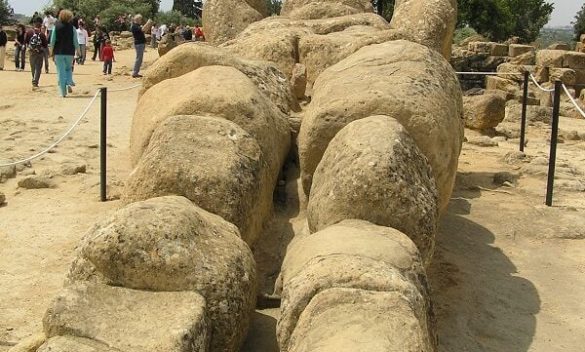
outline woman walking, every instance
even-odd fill
[[[15,59],[16,71],[22,71],[25,69],[26,45],[25,40],[26,32],[25,25],[20,24],[16,27],[15,50]]]
[[[76,85],[73,81],[72,68],[74,57],[79,47],[77,32],[72,23],[73,13],[68,10],[62,10],[59,14],[55,29],[52,34],[50,46],[53,50],[52,52],[57,70],[59,91],[62,97],[66,97],[68,92],[72,93],[72,87]]]

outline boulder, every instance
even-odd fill
[[[423,325],[429,328],[425,335],[434,337],[433,316],[428,296],[429,291],[421,258],[414,244],[405,235],[394,229],[374,225],[364,221],[354,220],[346,220],[317,233],[295,237],[289,246],[282,268],[281,276],[283,283],[281,314],[277,327],[277,337],[282,351],[290,351],[293,346],[304,343],[297,329],[304,329],[304,318],[311,309],[311,302],[322,292],[328,292],[338,289],[352,289],[369,292],[401,292],[407,296],[419,298],[417,305]],[[347,312],[328,324],[353,325],[349,322],[357,323],[353,314]],[[375,341],[387,335],[377,331]],[[315,329],[324,329],[321,323],[312,327]],[[346,336],[341,328],[338,336]],[[332,306],[336,305],[335,300],[330,302]],[[371,328],[376,328],[377,324],[372,324]],[[358,320],[366,320],[362,317]]]
[[[203,11],[203,24],[205,28],[206,39],[213,44],[220,44],[234,38],[247,27],[252,23],[260,20],[268,15],[265,1],[260,0],[208,0],[204,2]]]
[[[536,54],[536,65],[538,66],[551,67],[555,67],[562,68],[566,51],[556,50],[539,50]]]
[[[409,286],[407,279],[401,278],[399,291],[381,292],[352,289],[332,289],[317,293],[310,302],[297,325],[287,351],[292,352],[311,351],[332,352],[346,351],[359,352],[381,351],[430,352],[436,351],[437,342],[433,328],[427,322],[422,295]]]
[[[503,63],[497,67],[498,77],[519,82],[523,82],[523,76],[524,72],[528,69],[525,65],[519,65],[507,63]]]
[[[304,99],[307,86],[307,69],[305,65],[301,64],[295,64],[292,72],[291,81],[291,86],[293,93],[297,99]]]
[[[268,165],[257,142],[254,138],[232,122],[221,118],[197,116],[175,116],[167,119],[158,127],[152,136],[148,147],[126,183],[123,201],[129,203],[156,197],[170,195],[184,196],[200,207],[225,219],[238,227],[243,239],[252,246],[261,232],[263,225],[270,215],[272,208],[272,198],[281,165]]]
[[[463,136],[462,105],[461,91],[457,77],[449,63],[436,52],[416,43],[400,40],[365,47],[322,73],[314,84],[312,100],[304,116],[299,137],[299,152],[303,185],[306,195],[310,192],[313,174],[330,142],[337,133],[350,122],[374,115],[385,115],[396,119],[402,124],[429,161],[437,184],[441,208],[448,204],[455,176]]]
[[[338,17],[346,12],[358,13],[361,12],[373,12],[373,7],[371,1],[367,0],[288,0],[283,3],[283,6],[281,12],[281,16],[299,19],[318,19],[334,17]]]
[[[434,248],[434,240],[438,224],[438,198],[435,182],[429,165],[426,158],[417,147],[414,141],[399,122],[387,116],[372,116],[349,123],[331,141],[314,175],[307,211],[308,224],[311,232],[317,232],[346,219],[362,219],[378,225],[394,228],[409,236],[417,246],[425,262],[429,262]]]
[[[568,51],[564,56],[563,67],[573,69],[585,69],[585,53]]]
[[[533,52],[536,50],[533,46],[517,44],[510,44],[509,47],[509,51],[508,56],[514,58],[527,53]]]
[[[499,43],[494,43],[491,49],[490,54],[492,56],[507,56],[509,51],[509,49],[508,45]]]
[[[519,65],[535,65],[536,60],[536,56],[535,51],[530,51],[512,58],[508,61],[512,64]]]
[[[549,69],[548,67],[539,66],[535,66],[535,69],[533,73],[534,78],[540,83],[549,82],[550,78]]]
[[[469,42],[468,45],[468,50],[473,52],[477,54],[490,54],[494,43],[492,42],[479,41],[475,41],[473,42]]]
[[[94,225],[84,236],[78,250],[77,257],[70,270],[68,280],[73,283],[83,281],[100,282],[109,285],[148,291],[196,291],[205,298],[207,305],[206,311],[211,323],[211,351],[237,351],[244,340],[255,305],[256,291],[256,275],[254,258],[248,246],[241,240],[237,228],[220,217],[202,210],[183,197],[161,197],[131,204],[117,212],[109,218]],[[176,309],[165,309],[153,310],[154,313],[162,315],[166,312],[176,314]],[[168,298],[169,305],[174,300]]]
[[[487,94],[476,96],[467,96],[463,97],[463,102],[465,121],[466,127],[478,130],[484,130],[494,128],[505,119],[506,99],[506,93],[501,91],[501,94]]]
[[[518,82],[500,77],[494,76],[488,76],[485,78],[486,86],[486,90],[495,90],[507,92],[507,94],[511,94],[513,96],[519,88]]]
[[[552,117],[552,107],[547,107],[532,105],[527,105],[527,121],[549,123]],[[505,117],[505,121],[510,122],[516,122],[521,120],[522,114],[522,104],[518,102],[514,101],[510,101],[506,104]]]
[[[41,346],[48,340],[44,332],[43,332],[33,334],[22,340],[16,345],[9,349],[8,352],[37,352],[40,346]]]
[[[62,290],[53,301],[44,316],[43,323],[45,333],[48,338],[59,336],[74,336],[87,338],[104,344],[113,350],[132,351],[206,352],[209,340],[208,323],[205,299],[196,292],[150,292],[90,283],[77,283]]]
[[[403,39],[415,42],[424,45],[441,53],[445,59],[449,60],[451,56],[451,49],[455,27],[457,20],[457,4],[452,0],[400,0],[395,2],[393,16],[391,22],[391,27],[400,31]]]
[[[14,166],[8,166],[0,167],[0,183],[2,183],[8,180],[8,179],[15,178],[17,174],[16,166],[12,165]]]
[[[577,77],[575,70],[564,68],[549,68],[549,78],[550,82],[554,82],[558,80],[562,81],[566,85],[573,85],[576,83]]]
[[[148,90],[140,99],[133,118],[130,142],[132,164],[136,165],[146,149],[154,131],[162,122],[172,116],[181,115],[199,115],[220,117],[234,122],[257,140],[270,169],[279,168],[283,163],[290,147],[290,131],[284,114],[265,96],[261,93],[252,80],[235,68],[224,66],[205,66],[182,76],[165,80]],[[186,87],[195,87],[187,90]]]
[[[292,111],[300,111],[299,105],[291,91],[289,83],[285,75],[277,69],[274,65],[264,62],[245,60],[238,58],[225,49],[217,48],[204,43],[186,43],[154,62],[145,73],[141,95],[153,86],[166,80],[179,77],[203,67],[217,65],[234,67],[253,81],[263,95],[267,97],[285,113]]]

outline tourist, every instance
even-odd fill
[[[93,37],[94,53],[91,61],[95,61],[98,56],[100,61],[102,60],[102,56],[101,49],[102,49],[105,38],[104,32],[101,27],[96,27],[96,30]]]
[[[103,66],[103,74],[106,75],[111,75],[113,66],[113,62],[115,61],[114,53],[114,49],[111,45],[111,41],[107,40],[102,50],[102,55],[104,63]]]
[[[71,22],[73,18],[73,13],[68,10],[62,10],[59,15],[59,19],[56,23],[51,39],[52,54],[57,68],[59,91],[62,97],[66,97],[68,92],[72,93],[72,86],[75,86],[72,74],[73,61],[75,54],[79,47],[76,30]]]
[[[46,47],[45,47],[43,51],[44,65],[45,69],[45,73],[49,74],[49,50],[48,46]],[[41,32],[44,34],[48,41],[50,38],[50,36],[48,34],[49,32],[45,26],[43,25],[41,28]]]
[[[142,25],[143,17],[139,14],[134,17],[134,18],[131,30],[134,39],[134,43],[136,54],[136,58],[133,70],[132,77],[135,78],[141,78],[140,71],[142,64],[144,52],[145,50],[146,40]]]
[[[32,30],[28,31],[25,37],[25,43],[29,50],[30,62],[32,78],[32,85],[33,89],[38,88],[46,50],[48,47],[48,41],[46,35],[42,31],[42,19],[39,17],[35,19],[34,27]]]
[[[89,36],[84,24],[80,23],[79,27],[77,30],[77,36],[79,45],[78,58],[77,63],[81,65],[84,65],[86,58],[87,47],[88,39]]]
[[[7,41],[7,35],[5,31],[4,31],[1,22],[0,24],[0,71],[4,71],[4,66],[6,49]]]
[[[189,26],[187,26],[183,31],[183,33],[182,34],[185,41],[192,41],[193,37],[193,32]]]
[[[195,25],[195,40],[198,41],[206,41],[205,36],[202,30],[199,26],[200,25]]]
[[[55,27],[55,24],[56,20],[53,16],[53,15],[52,11],[45,11],[45,16],[43,20],[43,25],[46,29],[46,33],[45,33],[47,38],[51,38],[51,34]]]
[[[26,30],[24,25],[20,24],[16,26],[15,51],[14,58],[16,67],[16,71],[23,71],[25,68],[26,47],[25,40]]]
[[[160,29],[156,23],[154,23],[151,30],[151,46],[152,48],[156,48],[157,46],[157,40],[159,40],[160,33]]]

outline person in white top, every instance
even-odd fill
[[[51,38],[52,31],[55,29],[55,24],[56,20],[53,16],[53,15],[52,11],[46,11],[45,14],[42,25],[46,28],[46,33],[47,38]]]
[[[77,34],[79,46],[79,51],[77,60],[77,64],[84,65],[86,58],[88,39],[89,36],[84,24],[80,22],[79,27],[77,30]]]

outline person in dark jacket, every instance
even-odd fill
[[[131,29],[134,39],[134,44],[136,52],[136,58],[134,66],[133,71],[132,77],[137,78],[143,77],[140,74],[141,67],[146,44],[146,40],[142,24],[143,19],[142,15],[139,14],[134,17],[133,23]]]
[[[23,71],[25,68],[26,46],[25,41],[26,30],[24,25],[20,24],[16,26],[15,50],[14,58],[16,67],[16,71]]]
[[[1,72],[4,68],[5,57],[7,41],[7,35],[5,31],[3,29],[1,23],[0,25],[0,70]]]
[[[50,41],[52,52],[57,70],[59,91],[62,97],[66,97],[68,92],[72,93],[72,86],[75,86],[73,79],[72,69],[74,57],[79,47],[76,30],[71,22],[73,17],[72,11],[67,10],[63,10],[58,14],[59,21],[57,22]]]
[[[41,72],[43,67],[45,52],[48,47],[48,41],[46,35],[41,30],[42,24],[42,20],[40,17],[36,19],[35,18],[34,29],[28,31],[25,37],[25,42],[29,50],[30,61],[32,77],[32,83],[33,89],[38,88],[39,81],[41,76]]]

